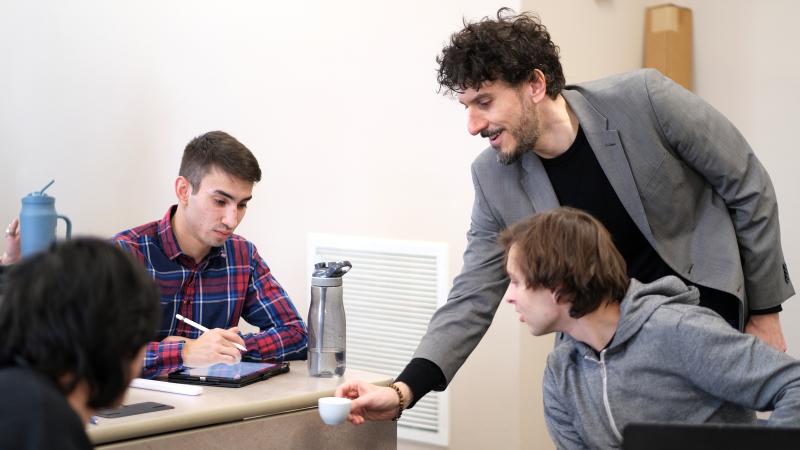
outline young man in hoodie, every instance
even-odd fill
[[[586,213],[572,208],[558,208],[529,217],[506,230],[500,237],[506,252],[506,267],[510,281],[505,297],[536,336],[557,332],[565,333],[563,340],[549,356],[544,378],[545,417],[550,434],[558,448],[619,448],[622,430],[630,422],[736,423],[749,425],[756,421],[754,410],[773,410],[768,425],[800,427],[800,363],[751,335],[739,333],[714,312],[698,305],[698,291],[671,275],[645,285],[627,276],[625,262],[602,223]]]

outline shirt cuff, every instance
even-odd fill
[[[157,365],[160,375],[183,369],[184,367],[182,356],[185,345],[185,341],[174,341],[172,342],[160,343],[159,348],[159,352]]]
[[[413,394],[413,401],[405,409],[409,409],[413,407],[419,399],[423,397],[432,390],[440,391],[446,389],[446,379],[441,369],[434,362],[421,358],[413,358],[397,378],[396,381],[405,383],[410,389]]]
[[[754,310],[750,310],[749,313],[751,315],[764,315],[769,314],[778,313],[782,311],[782,306],[778,305],[776,306],[764,309]]]

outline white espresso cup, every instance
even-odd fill
[[[318,400],[318,407],[320,416],[324,423],[331,425],[337,425],[342,423],[346,420],[351,408],[351,400],[346,398],[336,397],[323,397]]]

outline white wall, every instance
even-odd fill
[[[50,193],[56,197],[58,210],[72,217],[76,232],[105,235],[160,217],[173,200],[172,185],[183,146],[194,135],[213,129],[225,129],[246,144],[260,160],[264,175],[240,232],[255,242],[304,315],[307,308],[305,234],[314,231],[448,242],[453,275],[459,270],[472,196],[468,165],[486,143],[465,133],[465,118],[457,103],[436,94],[434,58],[451,32],[460,28],[461,19],[493,14],[502,3],[490,0],[422,2],[293,2],[291,6],[272,2],[144,1],[140,2],[0,0],[0,226],[19,212],[19,198],[56,177]],[[792,1],[703,0],[683,2],[695,11],[696,91],[722,111],[742,130],[771,174],[780,200],[784,248],[792,276],[800,280],[800,252],[797,169],[800,157],[793,149],[793,106],[800,103],[796,39],[782,39],[800,12],[800,5]],[[501,305],[492,328],[452,383],[452,449],[552,448],[542,422],[539,385],[550,338],[531,338],[506,305]],[[578,82],[641,67],[644,7],[657,2],[640,0],[525,0],[521,8],[538,11],[561,48],[567,81]],[[791,353],[800,357],[800,304],[788,302],[783,322]]]
[[[106,235],[160,217],[174,200],[172,188],[183,146],[195,135],[214,129],[225,129],[246,144],[257,156],[265,173],[240,231],[255,242],[302,309],[305,305],[305,235],[309,230],[450,242],[454,259],[459,262],[472,197],[468,165],[483,144],[464,133],[465,125],[456,103],[436,93],[434,58],[451,31],[459,27],[462,14],[498,7],[490,2],[407,2],[393,7],[367,2],[296,2],[282,6],[265,2],[194,2],[18,1],[0,0],[0,81],[1,221],[12,218],[19,210],[19,198],[56,177],[50,193],[57,198],[57,209],[73,218],[76,232]]]

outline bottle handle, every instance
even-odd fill
[[[72,225],[70,219],[63,215],[57,215],[57,218],[62,219],[65,221],[66,227],[66,239],[71,239],[71,231]]]
[[[341,277],[348,272],[352,268],[352,264],[348,261],[337,261],[330,264],[325,272],[324,276],[327,278],[336,277]]]

